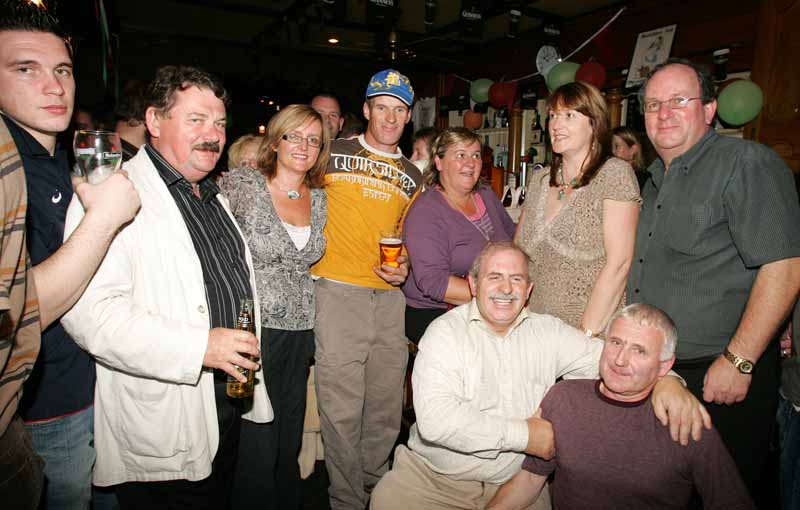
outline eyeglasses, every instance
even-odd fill
[[[296,133],[286,133],[281,138],[292,144],[301,144],[305,140],[309,146],[313,147],[318,148],[322,146],[322,140],[321,136],[311,135],[304,137]]]
[[[646,100],[643,104],[643,109],[645,113],[654,113],[658,112],[663,104],[673,110],[685,108],[690,101],[702,99],[699,97],[686,98],[686,97],[677,96],[663,101],[653,100]]]

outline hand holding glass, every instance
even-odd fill
[[[400,233],[395,230],[384,230],[380,232],[381,236],[379,245],[380,251],[380,263],[393,267],[399,267],[398,257],[399,257],[402,251],[402,239]]]
[[[79,130],[74,133],[73,147],[77,168],[80,172],[78,176],[83,177],[91,184],[98,184],[104,181],[120,168],[122,160],[121,142],[118,134],[110,131]]]

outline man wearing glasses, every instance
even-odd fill
[[[659,156],[649,169],[652,176],[642,190],[643,205],[638,227],[634,261],[626,290],[630,302],[646,302],[661,308],[675,320],[680,338],[673,369],[685,379],[691,392],[708,402],[708,409],[745,482],[760,507],[767,508],[756,488],[770,486],[759,481],[765,471],[778,397],[778,343],[772,341],[795,301],[800,283],[800,212],[791,172],[777,154],[761,144],[719,135],[710,127],[717,108],[713,82],[706,71],[690,61],[671,59],[652,71],[645,85],[643,102],[646,130]]]

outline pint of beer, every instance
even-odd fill
[[[381,236],[379,245],[380,249],[380,263],[383,264],[394,267],[399,267],[398,258],[400,256],[402,249],[402,239],[398,231],[391,230],[387,231],[381,231]]]

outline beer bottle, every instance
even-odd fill
[[[235,366],[238,371],[247,377],[246,383],[239,382],[234,376],[228,375],[227,380],[226,394],[230,397],[235,398],[248,398],[253,395],[255,378],[254,371]],[[249,299],[241,299],[240,312],[237,321],[237,329],[254,333],[254,323],[253,302]],[[242,355],[254,361],[253,357],[246,354]]]

